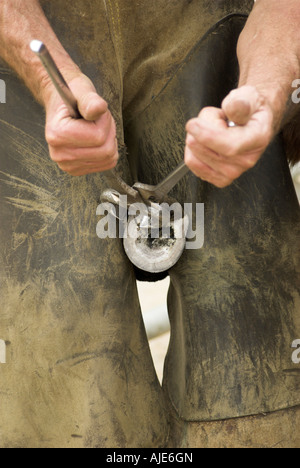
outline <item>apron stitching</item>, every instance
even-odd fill
[[[107,19],[109,27],[111,37],[115,53],[116,60],[119,72],[120,86],[121,99],[123,100],[123,78],[121,62],[120,57],[118,53],[118,45],[120,38],[120,34],[117,33],[116,22],[112,4],[111,0],[103,0],[104,2],[105,8],[107,15]],[[119,17],[119,12],[118,15]]]
[[[122,35],[121,33],[121,29],[120,12],[119,4],[118,0],[115,0],[116,2],[117,15],[118,29],[118,36],[119,42],[123,45]]]

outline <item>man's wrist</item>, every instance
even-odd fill
[[[47,73],[43,68],[40,75],[39,82],[39,93],[37,97],[38,101],[45,107],[47,106],[50,100],[52,100],[53,94],[57,97],[57,91],[54,86],[51,79]],[[60,66],[57,61],[57,65],[59,69],[67,84],[68,84],[77,77],[82,76],[82,73],[78,66],[74,63],[64,67]]]
[[[268,87],[259,83],[256,83],[250,80],[245,82],[240,82],[239,87],[244,85],[253,86],[257,90],[260,95],[262,99],[262,106],[268,106],[272,112],[273,118],[273,128],[276,133],[279,129],[286,110],[289,98],[289,94],[285,88],[278,86],[278,83],[274,84],[270,83]]]

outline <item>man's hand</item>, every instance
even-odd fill
[[[203,109],[197,118],[190,120],[186,125],[187,133],[185,159],[187,165],[198,177],[220,188],[228,186],[245,172],[254,167],[269,144],[274,135],[274,118],[272,109],[263,96],[252,86],[244,86],[231,92],[222,103],[222,109],[210,107]],[[238,126],[228,127],[228,121],[232,121]]]
[[[48,143],[51,159],[56,162],[62,170],[74,176],[78,176],[110,170],[116,166],[118,159],[118,147],[116,137],[116,126],[107,104],[97,93],[91,81],[84,75],[79,75],[68,83],[78,103],[78,109],[83,118],[77,120],[70,117],[69,112],[54,88],[49,83],[47,100],[45,98],[46,116],[46,139]]]

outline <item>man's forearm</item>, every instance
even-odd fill
[[[238,55],[240,66],[240,85],[254,85],[270,103],[275,116],[274,127],[278,128],[286,110],[287,103],[293,90],[292,83],[295,79],[300,77],[300,68],[299,64],[300,54],[300,0],[258,0],[240,37],[238,48]]]
[[[32,39],[39,39],[46,43],[50,51],[58,65],[68,80],[80,73],[78,68],[71,59],[60,43],[48,22],[39,4],[39,0],[0,0],[0,55],[21,77],[37,99],[44,104],[48,94],[48,89],[51,89],[49,78],[38,58],[30,51],[29,44]]]

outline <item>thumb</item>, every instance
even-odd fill
[[[85,120],[90,121],[95,121],[99,119],[102,115],[106,113],[108,109],[108,105],[104,99],[100,97],[90,79],[84,75],[74,79],[69,85],[74,94],[74,95],[77,100],[78,109],[80,114]]]
[[[230,93],[224,100],[222,104],[222,108],[228,120],[232,121],[236,124],[241,126],[246,125],[254,113],[259,109],[260,105],[260,96],[255,87],[249,86],[244,86],[237,89],[230,92]]]

